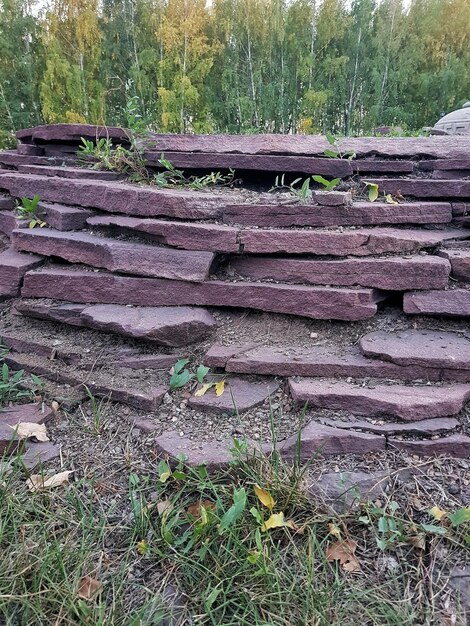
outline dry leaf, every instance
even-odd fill
[[[215,393],[217,397],[219,397],[224,393],[225,387],[225,380],[221,380],[215,384]]]
[[[433,506],[429,511],[429,512],[436,520],[440,521],[441,519],[447,515],[447,512],[441,509],[437,506]]]
[[[43,442],[49,441],[49,438],[47,434],[46,427],[44,424],[31,423],[27,422],[21,422],[11,427],[17,434],[20,439],[27,439],[34,438],[38,441]]]
[[[196,391],[194,395],[197,397],[200,397],[205,395],[206,393],[213,385],[212,383],[205,383],[201,388]]]
[[[263,489],[256,484],[255,483],[254,488],[257,497],[262,504],[270,510],[274,509],[275,503],[273,498],[269,492]]]
[[[338,526],[334,523],[329,523],[328,526],[329,533],[339,539],[341,535],[341,532]]]
[[[415,548],[420,550],[424,550],[426,546],[426,537],[425,533],[416,533],[418,534],[408,536],[407,541],[411,546]]]
[[[85,576],[80,579],[79,583],[78,592],[78,596],[83,599],[88,600],[94,599],[102,590],[103,587],[101,582],[89,576]]]
[[[142,540],[137,543],[137,552],[141,555],[143,556],[148,550],[149,547],[146,541],[144,540]]]
[[[170,500],[166,499],[161,501],[156,504],[157,511],[160,516],[167,511],[170,511],[173,507],[173,506]]]
[[[58,402],[54,400],[51,404],[51,407],[54,412],[58,412],[60,408],[60,406]]]
[[[27,485],[31,491],[36,491],[44,489],[53,488],[61,486],[69,482],[69,475],[73,473],[73,471],[64,471],[53,475],[47,478],[41,475],[31,475],[27,481]]]
[[[360,565],[355,555],[357,545],[355,541],[348,539],[349,540],[337,541],[326,548],[326,557],[329,562],[339,560],[340,563],[345,571],[354,572],[360,570]]]
[[[194,503],[187,508],[187,513],[191,515],[196,520],[203,518],[207,514],[207,510],[215,511],[216,505],[211,501],[207,500],[203,500]]]
[[[261,531],[265,532],[266,531],[272,529],[283,527],[288,527],[294,530],[298,530],[297,526],[293,520],[284,520],[284,512],[279,512],[281,513],[272,514],[268,520],[261,526]]]

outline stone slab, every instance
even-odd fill
[[[203,283],[191,283],[182,281],[119,276],[103,272],[90,272],[53,266],[46,268],[41,272],[28,272],[22,292],[23,297],[44,297],[53,293],[55,299],[68,301],[110,304],[130,304],[146,306],[173,306],[188,305],[244,308],[304,316],[316,319],[334,319],[357,320],[372,317],[377,309],[376,301],[382,294],[369,289],[336,288],[265,284],[244,282],[234,283],[214,280]]]
[[[57,458],[60,456],[60,451],[59,447],[49,441],[50,442],[29,442],[27,445],[27,449],[21,457],[21,462],[27,470],[32,470],[41,465]]]
[[[144,219],[122,216],[100,215],[88,218],[87,223],[90,228],[111,228],[120,231],[124,230],[139,234],[141,233],[162,244],[187,250],[204,250],[216,252],[229,252],[238,253],[240,248],[238,241],[239,229],[217,224],[196,224],[154,219]]]
[[[34,354],[53,360],[58,359],[68,364],[79,362],[81,356],[79,353],[67,350],[63,350],[56,346],[52,346],[49,344],[31,340],[16,336],[10,332],[0,329],[0,343],[15,352]]]
[[[40,156],[44,155],[44,147],[40,146],[34,146],[36,145],[18,143],[16,148],[16,152],[21,155]]]
[[[393,205],[385,203],[355,202],[349,205],[339,206],[329,206],[323,205],[313,206],[306,204],[288,204],[230,205],[223,209],[223,222],[248,226],[273,227],[311,226],[319,227],[324,226],[349,226],[399,224],[444,224],[452,221],[452,212],[450,203],[405,203]]]
[[[27,164],[48,166],[55,165],[61,165],[65,162],[71,162],[70,158],[65,157],[60,158],[41,156],[37,156],[20,154],[16,151],[2,151],[0,154],[0,165],[5,165],[8,167],[17,169],[18,166]],[[0,174],[3,172],[0,168]]]
[[[451,289],[447,290],[423,291],[420,292],[416,291],[404,293],[403,308],[404,312],[408,314],[453,317],[470,317],[470,290],[464,289]]]
[[[143,370],[147,369],[164,370],[170,370],[178,360],[189,357],[187,354],[181,354],[175,355],[171,354],[167,355],[150,355],[123,356],[119,360],[110,362],[111,367],[126,368],[134,370]]]
[[[56,303],[48,304],[31,300],[33,301],[20,300],[15,305],[15,310],[25,316],[43,320],[69,324],[70,325],[84,327],[84,322],[81,316],[82,311],[87,307],[83,304],[71,303]]]
[[[129,142],[129,136],[125,129],[119,127],[105,126],[98,126],[86,124],[47,124],[20,130],[15,133],[17,138],[26,144],[32,140],[39,142],[49,142],[60,141],[64,142],[73,141],[80,142],[81,137],[92,140],[103,138],[108,138],[119,141]]]
[[[354,173],[365,174],[363,173],[408,174],[412,174],[416,166],[416,162],[414,161],[398,159],[394,160],[390,159],[386,160],[382,159],[356,159],[351,162]]]
[[[23,254],[10,248],[0,253],[0,297],[14,297],[19,295],[21,286],[25,273],[30,270],[39,266],[43,261],[42,257],[31,254]]]
[[[11,407],[7,407],[0,409],[0,424],[12,426],[14,427],[19,423],[31,423],[42,424],[48,422],[53,417],[54,413],[51,408],[43,403],[35,403],[31,404],[21,404]]]
[[[248,344],[244,350],[240,347],[236,353],[234,346],[213,346],[204,359],[207,366],[214,367],[225,367],[226,371],[241,374],[252,374],[278,376],[335,377],[345,377],[360,378],[369,377],[408,381],[416,380],[427,381],[443,381],[470,382],[470,369],[443,368],[438,366],[434,368],[421,365],[401,365],[376,358],[366,358],[354,347],[338,352],[337,348],[320,346],[299,349],[291,346],[283,348],[276,348],[265,346],[254,348]],[[215,357],[210,356],[215,353]]]
[[[224,393],[220,396],[216,396],[214,388],[210,389],[206,394],[200,397],[193,395],[189,398],[188,403],[190,406],[199,410],[220,413],[242,413],[261,404],[276,392],[279,386],[274,380],[259,382],[254,382],[235,377],[231,377],[226,380]]]
[[[449,260],[451,264],[452,274],[455,278],[466,282],[470,282],[470,248],[463,248],[461,249],[443,249],[439,251],[439,255]]]
[[[404,178],[388,178],[368,179],[363,181],[379,185],[379,191],[388,194],[395,194],[400,193],[405,196],[410,196],[420,198],[470,198],[470,180],[436,180],[421,178],[408,179]]]
[[[99,237],[80,232],[66,233],[51,229],[43,228],[34,230],[18,229],[12,233],[12,244],[18,250],[32,252],[59,257],[73,263],[83,263],[91,266],[124,273],[167,278],[173,280],[203,281],[207,278],[214,256],[212,252],[178,250],[136,243],[125,242],[109,238]]]
[[[47,223],[49,227],[60,231],[79,230],[85,228],[87,219],[93,215],[92,211],[87,210],[76,207],[63,205],[55,203],[40,202],[38,205],[38,213]]]
[[[442,263],[439,257],[417,255],[404,257],[368,258],[352,258],[337,260],[296,259],[279,257],[247,256],[231,257],[230,262],[231,269],[241,276],[254,280],[273,280],[285,283],[347,286],[358,285],[386,290],[435,289],[445,288],[448,283],[450,268],[449,262]],[[470,260],[470,249],[468,253]]]
[[[457,159],[448,158],[444,159],[432,159],[421,161],[419,164],[419,169],[424,171],[437,170],[470,170],[470,157],[468,156]]]
[[[191,220],[215,218],[220,217],[222,208],[229,200],[233,203],[233,194],[229,194],[180,190],[159,189],[149,186],[141,186],[115,181],[98,181],[51,178],[46,176],[28,175],[12,172],[0,174],[0,189],[8,190],[14,197],[33,197],[36,193],[45,201],[78,206],[82,208],[96,208],[106,212],[148,217],[163,216]]]
[[[0,231],[9,237],[11,237],[12,232],[16,229],[21,228],[26,228],[28,224],[27,220],[23,220],[18,217],[15,211],[0,211]]]
[[[455,333],[442,331],[424,330],[405,330],[391,333],[380,331],[373,332],[365,335],[361,338],[359,343],[362,353],[366,356],[393,362],[403,366],[417,366],[463,370],[470,370],[470,339]]]
[[[25,164],[19,164],[17,169],[20,173],[27,174],[31,174],[50,177],[55,177],[71,179],[107,180],[112,181],[118,180],[123,178],[123,175],[116,172],[99,170],[88,168],[80,168],[65,166],[48,166]]]
[[[235,154],[212,152],[197,153],[193,152],[165,152],[165,157],[176,167],[183,169],[198,169],[225,170],[230,168],[236,170],[249,170],[263,172],[276,172],[280,173],[289,172],[311,174],[343,178],[352,176],[353,168],[349,160],[333,159],[324,157],[320,158],[300,156],[290,156]],[[161,151],[145,151],[144,156],[149,166],[159,167],[159,159],[161,159]],[[372,171],[382,171],[380,170],[368,170]]]
[[[327,418],[320,418],[321,423],[333,427],[347,429],[359,429],[378,434],[382,434],[387,436],[394,435],[432,436],[446,432],[452,431],[459,427],[460,423],[457,419],[449,417],[444,417],[440,418],[426,419],[414,422],[402,423],[397,423],[360,420],[354,421],[347,421],[335,420]]]
[[[470,385],[444,385],[440,386],[420,385],[413,386],[376,384],[372,387],[362,386],[340,381],[328,380],[302,379],[297,382],[290,378],[289,386],[292,397],[297,405],[346,411],[356,415],[363,415],[371,417],[389,416],[407,421],[416,421],[431,418],[456,415],[463,407],[470,396]]]
[[[457,458],[470,459],[470,437],[462,434],[455,434],[446,437],[428,440],[411,440],[389,439],[389,446],[395,449],[401,450],[410,454],[422,457],[433,457],[443,455]]]
[[[105,304],[87,307],[83,310],[80,316],[85,326],[95,329],[119,334],[128,337],[150,341],[162,346],[178,347],[205,340],[215,329],[217,324],[211,313],[203,309],[187,307],[131,307],[120,305]]]
[[[14,208],[15,206],[15,201],[10,195],[4,194],[0,194],[0,210],[10,210]]]
[[[464,239],[469,236],[467,232],[457,229],[434,230],[380,228],[341,230],[297,230],[263,229],[243,230],[240,235],[240,240],[245,253],[263,254],[269,253],[303,254],[341,256],[363,256],[387,253],[408,254],[417,252],[421,249],[437,247],[445,241]]]

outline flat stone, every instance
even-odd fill
[[[375,159],[354,159],[351,164],[355,173],[363,174],[366,173],[404,174],[413,173],[416,165],[415,161],[405,160],[395,160],[387,159],[389,160]]]
[[[459,170],[433,170],[431,178],[437,180],[450,180],[448,179],[459,180],[468,176],[470,172]]]
[[[53,255],[74,263],[82,263],[95,267],[131,274],[162,277],[174,280],[202,281],[207,278],[214,256],[212,252],[178,250],[136,243],[132,243],[76,232],[66,233],[51,229],[18,229],[12,233],[12,244],[18,250]]]
[[[196,191],[161,189],[150,186],[138,186],[116,181],[99,181],[66,179],[35,175],[28,175],[12,172],[0,174],[0,189],[6,189],[15,197],[33,197],[36,193],[45,201],[78,206],[82,208],[94,208],[113,213],[150,217],[161,216],[191,220],[217,218],[222,214],[221,208],[230,200],[233,204],[233,194],[224,194]]]
[[[51,359],[59,359],[69,364],[78,362],[81,357],[79,353],[71,351],[63,350],[55,346],[53,347],[48,343],[43,343],[16,336],[8,331],[0,330],[0,343],[15,352],[34,354]]]
[[[241,413],[261,404],[278,390],[279,385],[273,381],[265,382],[253,382],[233,377],[227,379],[225,383],[225,392],[220,396],[216,396],[214,388],[210,389],[205,395],[198,397],[194,395],[189,398],[188,403],[191,407],[201,410],[222,413]]]
[[[277,257],[249,256],[231,257],[230,267],[241,276],[254,280],[273,280],[286,283],[335,285],[342,286],[358,285],[388,290],[429,289],[446,288],[451,267],[448,262],[442,263],[438,257],[417,255],[406,257],[366,258],[352,258],[337,260],[325,260],[281,258]]]
[[[215,224],[195,224],[172,221],[151,219],[144,219],[121,216],[108,216],[101,215],[92,217],[87,220],[88,226],[92,228],[112,228],[122,232],[122,230],[141,233],[162,244],[188,250],[207,250],[215,252],[239,252],[240,246],[238,239],[239,230],[232,227]]]
[[[363,420],[351,421],[348,422],[326,418],[321,418],[321,423],[333,427],[347,429],[359,429],[378,434],[382,434],[387,436],[396,435],[432,436],[454,430],[459,427],[460,423],[456,418],[444,417],[442,418],[437,418],[420,420],[413,423],[392,423],[388,422],[380,423],[376,421],[375,423]]]
[[[353,414],[371,416],[390,416],[407,421],[415,421],[432,418],[456,415],[464,406],[466,401],[470,396],[470,385],[461,385],[431,386],[427,385],[413,386],[376,384],[372,387],[357,386],[346,382],[331,380],[325,380],[303,379],[298,382],[290,379],[289,384],[290,391],[296,405],[347,411]]]
[[[410,314],[452,317],[470,317],[470,290],[462,289],[451,289],[453,290],[417,291],[409,292],[404,294],[403,309],[405,313]]]
[[[16,150],[17,153],[23,155],[41,156],[44,155],[44,147],[27,144],[18,143]]]
[[[454,566],[450,573],[449,584],[452,589],[457,592],[458,600],[458,605],[463,609],[462,622],[463,623],[470,621],[470,565],[465,565],[461,566]]]
[[[10,168],[18,168],[19,165],[25,165],[25,164],[49,166],[57,164],[58,165],[62,165],[64,161],[69,162],[71,158],[63,156],[59,158],[43,156],[37,156],[20,154],[16,151],[2,151],[0,154],[0,165],[6,165]],[[0,170],[0,176],[2,173],[1,168]]]
[[[470,437],[462,434],[455,434],[443,438],[426,440],[409,440],[389,439],[389,446],[406,452],[413,455],[428,457],[432,457],[442,455],[458,458],[470,459]]]
[[[173,365],[179,360],[183,358],[187,358],[188,355],[180,354],[182,355],[147,355],[125,356],[121,357],[119,360],[110,362],[111,367],[126,368],[136,370],[154,369],[157,370],[170,370]]]
[[[117,172],[97,170],[88,168],[75,168],[67,166],[47,166],[24,164],[20,164],[18,167],[18,172],[26,174],[33,174],[42,176],[77,179],[106,180],[118,180],[123,178],[123,176]]]
[[[461,249],[443,249],[439,251],[439,255],[449,260],[451,264],[452,274],[455,278],[466,282],[470,282],[470,248],[463,248]]]
[[[20,130],[15,133],[17,138],[26,144],[32,140],[40,142],[44,142],[63,141],[61,142],[73,141],[80,142],[81,137],[91,140],[96,140],[102,138],[108,138],[129,143],[129,135],[123,128],[108,126],[98,126],[86,124],[47,124]]]
[[[49,227],[60,231],[79,230],[85,228],[87,219],[93,215],[92,211],[87,210],[75,207],[52,203],[40,202],[38,206],[38,213],[47,223]]]
[[[0,194],[0,210],[9,210],[14,208],[15,206],[15,201],[11,196],[4,194]]]
[[[10,248],[0,253],[0,299],[3,297],[14,297],[19,295],[23,278],[26,272],[40,265],[43,261],[42,257],[30,254],[22,254]]]
[[[15,211],[0,211],[0,231],[10,238],[13,231],[18,228],[24,228],[28,226],[27,220],[20,219]]]
[[[358,229],[344,231],[320,230],[293,230],[263,229],[243,230],[239,236],[245,253],[275,253],[324,255],[339,256],[359,256],[374,255],[386,253],[413,253],[425,248],[435,247],[449,240],[465,239],[469,235],[460,229],[432,230],[380,228]]]
[[[372,317],[377,309],[376,300],[383,296],[372,290],[357,288],[336,288],[265,284],[245,282],[235,283],[220,281],[210,281],[203,283],[193,283],[180,281],[120,276],[108,273],[73,270],[59,266],[49,266],[42,271],[30,272],[26,275],[22,295],[26,297],[45,297],[53,293],[55,299],[79,302],[140,305],[145,306],[172,306],[189,305],[246,308],[303,316],[315,319],[333,319],[356,320]]]
[[[389,486],[390,482],[389,476],[383,472],[364,472],[360,471],[354,472],[347,471],[343,472],[330,472],[322,475],[316,482],[307,485],[307,497],[317,505],[319,499],[332,505],[333,509],[340,513],[344,512],[351,509],[356,509],[360,503],[378,499],[383,496]]]
[[[425,330],[405,330],[391,333],[380,331],[370,333],[362,337],[359,343],[361,351],[365,356],[383,359],[404,366],[418,366],[449,369],[470,370],[470,339],[452,332]]]
[[[164,346],[178,347],[201,341],[207,338],[216,327],[217,323],[211,314],[205,309],[185,307],[140,307],[136,308],[120,305],[105,304],[87,307],[80,313],[85,326],[99,330],[115,333],[136,339],[143,339]]]
[[[415,178],[411,179],[399,178],[397,179],[389,178],[381,179],[369,179],[363,181],[378,185],[379,191],[388,194],[397,194],[398,192],[405,196],[409,196],[421,198],[466,198],[470,197],[470,180],[435,180],[423,178]]]
[[[21,462],[28,470],[32,470],[41,465],[55,459],[60,457],[60,450],[58,446],[49,441],[50,442],[28,442],[26,450],[21,457]]]
[[[249,154],[232,154],[213,152],[196,153],[192,152],[165,152],[165,156],[175,167],[183,169],[199,169],[225,170],[230,168],[236,170],[252,170],[262,172],[276,172],[280,173],[289,172],[312,174],[312,172],[318,175],[345,178],[353,175],[353,168],[350,160],[296,156],[255,155]],[[148,165],[160,167],[161,151],[154,152],[148,151],[143,153]]]
[[[470,159],[467,155],[467,157],[462,157],[458,159],[446,158],[448,159],[432,159],[419,162],[419,169],[424,171],[437,170],[470,170]]]
[[[459,217],[468,215],[470,212],[470,203],[462,202],[454,202],[452,203],[451,203],[453,215],[455,217]]]
[[[19,404],[12,407],[7,407],[0,409],[0,424],[12,426],[15,426],[19,423],[31,423],[42,424],[48,422],[53,417],[54,413],[52,409],[43,403],[35,403],[31,404]]]
[[[297,459],[304,461],[320,456],[329,456],[349,454],[356,455],[363,455],[384,450],[386,442],[385,438],[377,435],[362,433],[321,425],[315,422],[311,422],[302,429],[300,435],[300,450],[299,446],[299,437],[296,433],[284,441],[278,442],[277,448],[283,457],[289,460]]]
[[[15,304],[15,310],[25,316],[43,320],[69,324],[70,325],[84,327],[84,321],[81,316],[82,311],[87,307],[83,304],[71,303],[61,303],[46,304],[41,302],[21,300]]]
[[[278,349],[264,346],[253,349],[248,345],[244,353],[241,349],[232,356],[219,349],[215,361],[206,354],[205,363],[211,367],[218,366],[226,356],[225,371],[242,374],[255,374],[277,376],[286,376],[363,378],[368,377],[410,381],[414,380],[470,382],[470,369],[442,368],[437,361],[433,369],[431,360],[428,367],[419,364],[401,365],[383,360],[365,358],[355,347],[339,353],[336,349],[321,346],[299,349],[288,347]]]
[[[215,368],[225,368],[230,359],[255,348],[256,344],[232,344],[227,346],[218,344],[214,344],[209,348],[204,357],[204,363],[212,369]]]
[[[249,226],[272,227],[311,226],[319,227],[326,226],[347,226],[401,224],[442,224],[449,223],[452,219],[452,212],[450,203],[405,203],[393,205],[386,203],[355,202],[349,205],[331,206],[320,205],[316,206],[301,203],[291,204],[228,205],[223,212],[223,222]]]

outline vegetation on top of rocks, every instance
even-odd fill
[[[40,198],[37,194],[31,199],[24,197],[17,203],[16,210],[18,217],[27,221],[28,223],[28,227],[32,229],[38,226],[42,228],[47,225],[45,221],[39,217],[38,213]]]

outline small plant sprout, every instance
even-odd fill
[[[171,375],[169,384],[171,390],[174,390],[183,387],[194,378],[194,374],[189,371],[185,366],[189,363],[189,359],[181,359],[176,362],[171,371]]]
[[[285,173],[281,177],[277,176],[273,187],[268,192],[284,191],[289,193],[296,197],[299,200],[304,201],[308,200],[311,196],[310,181],[310,177],[309,177],[302,181],[302,178],[297,178],[288,185],[285,181]],[[296,186],[301,183],[300,187]]]
[[[28,227],[32,229],[38,226],[42,228],[47,225],[45,221],[41,219],[38,215],[40,196],[36,194],[32,199],[25,197],[23,197],[17,205],[16,210],[17,215],[28,222]]]
[[[375,202],[377,199],[379,195],[379,188],[377,184],[373,183],[366,182],[365,185],[368,190],[368,197],[370,202]]]
[[[324,150],[323,154],[329,158],[344,159],[352,160],[352,159],[356,158],[356,153],[353,151],[341,151],[337,139],[334,135],[327,133],[325,136],[329,144],[334,147],[334,150],[330,149]]]
[[[341,180],[340,178],[336,178],[330,181],[329,181],[322,176],[318,175],[313,175],[312,178],[315,182],[323,186],[323,187],[325,191],[331,191],[333,190],[340,184]]]

